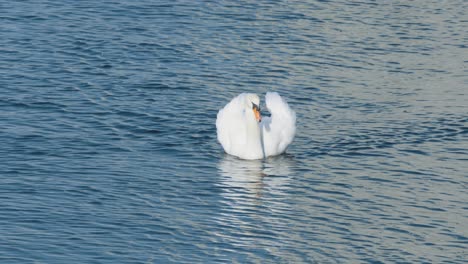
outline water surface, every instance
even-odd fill
[[[468,137],[467,4],[463,1],[360,2],[336,1],[243,1],[239,2],[157,1],[0,1],[0,210],[0,259],[2,263],[464,263],[468,258],[468,178]],[[264,160],[244,161],[228,156],[217,142],[215,126],[216,112],[241,91],[261,94],[277,90],[297,113],[297,137],[285,155]]]

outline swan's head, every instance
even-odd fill
[[[262,121],[261,120],[260,107],[260,98],[255,94],[247,94],[246,99],[246,107],[252,111],[253,111],[255,117],[258,122]]]

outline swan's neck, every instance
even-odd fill
[[[248,111],[247,120],[247,138],[246,142],[247,146],[247,149],[252,156],[253,159],[257,159],[264,158],[264,155],[262,145],[262,141],[260,125],[256,120],[253,111]]]

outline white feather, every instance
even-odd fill
[[[263,143],[266,157],[271,156],[275,156],[283,153],[292,142],[294,138],[296,130],[296,114],[277,92],[268,92],[266,95],[266,102],[267,110],[271,113],[271,117],[267,117],[263,118],[261,123],[263,139]]]
[[[282,154],[293,140],[296,129],[296,117],[295,113],[281,97],[277,92],[270,92],[266,94],[266,106],[272,117],[264,117],[260,124],[255,120],[249,101],[250,100],[259,100],[255,95],[243,93],[233,99],[222,109],[218,113],[216,123],[218,138],[226,153],[236,156],[243,159],[259,159]]]

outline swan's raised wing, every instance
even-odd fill
[[[244,111],[245,92],[234,98],[222,109],[218,111],[216,123],[218,140],[221,144],[226,152],[232,155],[240,155],[243,151],[243,147],[245,146],[246,132],[246,117]]]
[[[271,113],[271,117],[263,117],[261,124],[261,128],[263,139],[263,145],[265,156],[274,156],[283,153],[294,138],[296,130],[296,114],[289,106],[285,100],[276,92],[268,92],[265,97],[267,110]]]

